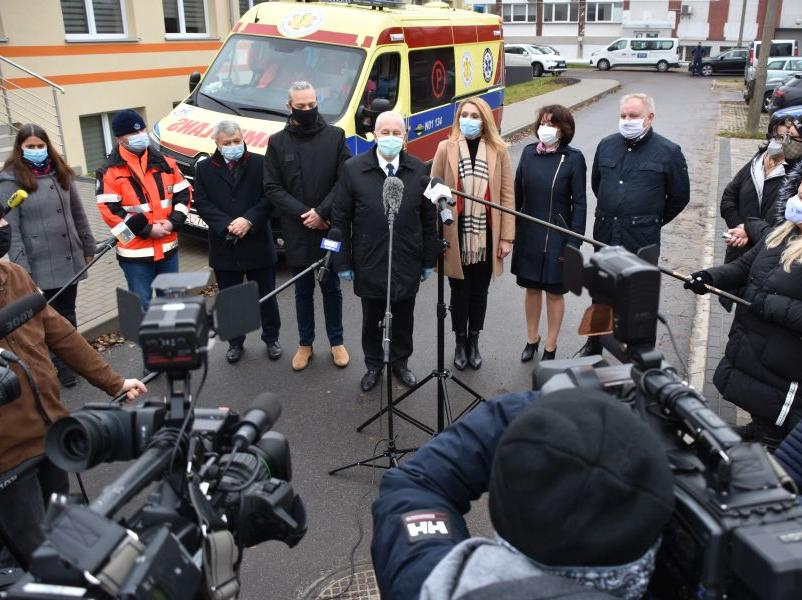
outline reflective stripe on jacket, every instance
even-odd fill
[[[123,260],[158,261],[177,248],[178,242],[177,230],[187,217],[191,200],[191,187],[179,170],[174,160],[163,155],[151,147],[141,157],[118,145],[96,174],[96,199],[101,215],[114,236],[118,238],[117,249],[118,258]],[[169,220],[174,228],[167,236],[157,239],[149,238],[153,222]]]

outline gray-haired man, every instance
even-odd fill
[[[263,194],[263,156],[247,151],[240,126],[234,121],[220,121],[213,131],[217,149],[213,156],[198,165],[195,180],[195,208],[209,227],[209,264],[214,270],[218,285],[222,289],[242,283],[244,279],[257,282],[261,298],[275,288],[275,254],[270,223],[270,208]],[[277,302],[274,298],[261,305],[262,339],[266,345],[269,358],[274,361],[281,357],[282,351],[278,341],[280,320]],[[237,363],[242,355],[245,336],[230,340],[226,357],[229,363]]]
[[[328,226],[334,198],[333,192],[341,165],[350,157],[343,130],[328,124],[319,113],[315,91],[311,84],[301,81],[293,84],[289,90],[287,107],[291,113],[284,130],[271,136],[265,158],[264,193],[269,202],[281,215],[282,235],[285,241],[286,261],[295,275],[323,256],[320,244]],[[300,371],[307,367],[312,356],[315,333],[314,298],[315,278],[310,272],[295,284],[295,299],[299,338],[299,347],[292,361],[293,370]],[[338,276],[329,274],[320,284],[323,295],[323,306],[332,359],[336,366],[345,368],[350,359],[343,342],[342,311],[342,296]]]

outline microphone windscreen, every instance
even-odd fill
[[[22,189],[18,189],[10,196],[7,202],[7,207],[10,209],[15,208],[28,198],[28,193]]]
[[[342,241],[342,233],[340,229],[336,227],[331,227],[328,231],[325,236],[327,239],[338,242]]]
[[[384,182],[382,196],[385,212],[397,213],[402,201],[404,186],[403,182],[397,177],[392,176],[386,178]]]
[[[45,298],[42,294],[37,292],[26,296],[15,301],[0,309],[0,338],[4,338],[25,323],[31,319],[45,308],[47,302]]]
[[[254,401],[251,407],[246,412],[246,414],[252,410],[261,410],[265,412],[270,422],[271,426],[277,422],[282,412],[282,406],[275,394],[268,392],[262,392]]]

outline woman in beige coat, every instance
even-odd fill
[[[475,369],[481,368],[482,358],[478,348],[479,333],[483,327],[487,305],[487,295],[491,277],[499,277],[503,271],[503,260],[511,251],[514,238],[515,221],[513,216],[458,196],[456,218],[452,225],[444,227],[444,237],[450,244],[445,253],[445,274],[450,279],[452,328],[456,336],[454,364],[460,371],[468,364]],[[439,144],[432,165],[431,176],[442,178],[449,187],[510,208],[514,208],[513,179],[507,145],[501,138],[489,105],[479,97],[465,99],[459,106],[450,137]]]

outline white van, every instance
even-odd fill
[[[679,67],[678,38],[620,38],[611,44],[605,49],[593,52],[589,61],[591,66],[595,66],[600,70],[608,70],[617,66],[636,66],[653,67],[662,72],[666,72],[670,67]]]

